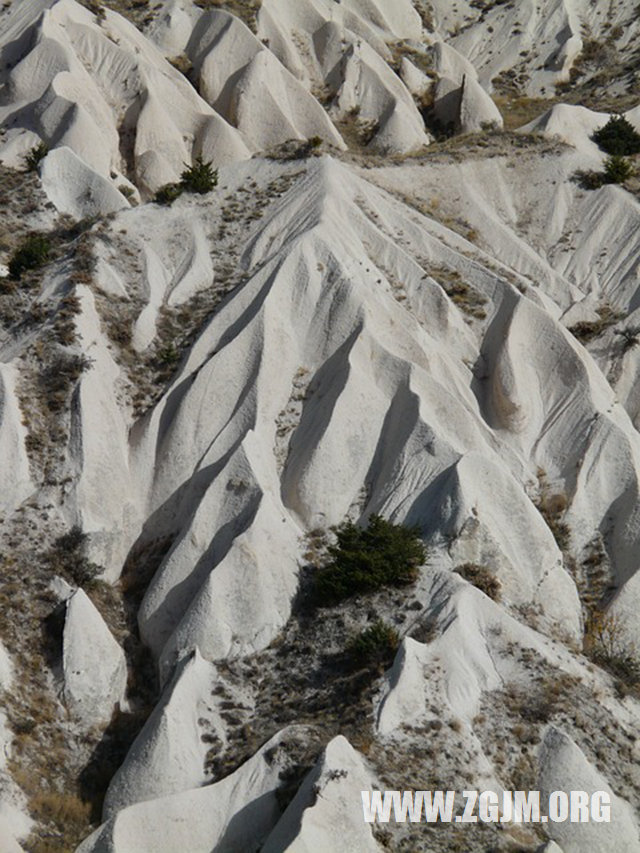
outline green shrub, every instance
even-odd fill
[[[455,572],[460,575],[494,601],[499,601],[501,597],[501,583],[487,567],[471,563],[465,563],[455,568]]]
[[[163,186],[156,192],[154,199],[156,203],[169,205],[174,201],[184,192],[203,194],[210,192],[218,185],[218,171],[213,169],[211,161],[205,162],[198,156],[192,166],[185,166],[178,183],[170,183]]]
[[[36,171],[40,162],[47,154],[49,150],[47,145],[43,142],[40,142],[39,144],[30,149],[30,151],[24,156],[27,171]]]
[[[70,531],[56,539],[53,546],[48,553],[48,562],[53,571],[66,577],[76,585],[80,586],[90,583],[102,571],[101,567],[87,559],[83,552],[87,536],[76,524]]]
[[[623,115],[617,115],[610,118],[606,125],[596,131],[592,137],[601,149],[611,155],[632,155],[640,152],[640,135]]]
[[[182,186],[177,183],[169,183],[159,188],[155,194],[154,198],[154,202],[165,205],[169,205],[174,201],[182,194],[183,190]]]
[[[356,594],[370,592],[389,586],[396,587],[411,584],[417,579],[419,566],[424,562],[426,555],[424,546],[418,535],[418,529],[394,524],[377,515],[372,515],[365,530],[349,521],[336,528],[337,543],[328,549],[331,562],[316,572],[314,587],[314,598],[318,606],[329,606]]]
[[[23,272],[41,267],[48,259],[51,249],[51,245],[49,241],[45,236],[36,234],[29,237],[24,242],[13,254],[8,265],[10,277],[13,279],[19,279]]]
[[[158,350],[157,357],[158,364],[162,366],[174,366],[180,359],[180,352],[174,343],[169,343]]]
[[[202,194],[208,193],[216,187],[218,182],[218,171],[213,169],[211,161],[205,162],[199,156],[191,167],[187,166],[181,175],[180,185],[182,189],[188,192]]]
[[[604,182],[607,183],[619,184],[623,183],[633,175],[633,168],[631,164],[626,158],[621,155],[614,154],[608,157],[604,165]]]
[[[397,631],[382,620],[377,621],[354,637],[347,646],[347,654],[351,662],[356,666],[387,666],[392,662],[398,648],[400,639]]]

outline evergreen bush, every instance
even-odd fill
[[[329,606],[359,593],[372,592],[385,587],[397,587],[411,584],[417,579],[419,566],[424,562],[426,555],[425,547],[419,537],[417,528],[394,524],[377,515],[371,515],[367,528],[361,528],[350,522],[344,523],[335,529],[337,542],[328,549],[331,562],[317,571],[314,587],[314,597],[318,606]]]

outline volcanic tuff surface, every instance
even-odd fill
[[[607,158],[591,137],[617,111],[639,131],[640,14],[633,0],[525,0],[515,3],[384,0],[265,0],[258,2],[7,0],[0,10],[0,447],[2,478],[0,493],[0,847],[4,850],[139,853],[187,851],[537,851],[639,851],[640,622],[640,181],[590,187]],[[367,825],[362,819],[361,788],[600,789],[614,797],[612,824],[514,826]],[[364,525],[373,514],[418,528],[428,553],[415,585],[356,597],[333,607],[310,610],[305,595],[337,526],[348,519]],[[400,647],[389,665],[352,670],[344,656],[354,635],[381,619],[398,631]],[[159,205],[153,196],[199,158],[219,169],[216,188]],[[16,252],[37,234],[46,241],[42,256],[16,273]]]

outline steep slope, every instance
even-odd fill
[[[591,358],[545,309],[545,303],[529,285],[524,294],[461,237],[359,179],[328,158],[312,161],[248,235],[241,258],[245,279],[202,332],[159,404],[136,425],[129,450],[123,450],[128,532],[113,527],[98,505],[88,523],[86,494],[103,494],[102,508],[122,500],[105,499],[104,475],[85,454],[79,482],[84,491],[68,498],[85,515],[85,529],[102,531],[94,540],[92,555],[112,554],[109,538],[125,551],[144,530],[136,546],[173,529],[173,544],[149,586],[139,611],[140,634],[158,658],[163,682],[179,661],[196,649],[209,661],[255,654],[269,644],[290,619],[304,532],[375,511],[419,525],[447,565],[489,563],[502,584],[504,606],[537,611],[537,628],[575,643],[582,633],[579,597],[563,557],[529,495],[539,470],[564,497],[576,558],[590,545],[595,529],[604,531],[612,582],[621,588],[636,571],[638,435]],[[174,228],[158,208],[139,209],[121,215],[145,225],[127,225],[128,236],[153,232],[159,244],[169,245],[162,228]],[[445,292],[449,282],[470,281],[482,308],[471,318]],[[103,447],[93,401],[85,408],[80,397],[77,428]],[[194,220],[220,215],[205,202],[177,202],[175,213]],[[578,285],[557,274],[552,294],[569,302]],[[260,187],[261,171],[293,169],[258,164],[248,171]],[[151,768],[136,758],[136,778],[145,780]],[[109,802],[120,802],[120,778],[115,777]],[[303,389],[302,408],[291,404]],[[278,422],[289,424],[279,441]]]
[[[1,152],[4,162],[19,163],[21,156],[40,140],[50,147],[67,145],[98,173],[117,182],[128,176],[146,192],[179,177],[181,164],[199,153],[214,160],[216,165],[250,156],[244,140],[196,94],[179,72],[172,68],[141,34],[122,17],[109,12],[98,18],[72,0],[28,0],[23,4],[13,4],[2,22],[3,43],[1,84],[5,93],[5,105],[0,111],[0,123],[8,129]],[[164,120],[164,105],[172,103],[171,121]],[[24,56],[24,44],[33,45]]]
[[[638,771],[640,543],[639,329],[640,211],[637,178],[592,189],[606,159],[591,137],[609,116],[571,103],[549,104],[518,132],[506,131],[489,90],[543,96],[559,83],[575,93],[592,79],[593,39],[618,43],[626,65],[616,70],[610,97],[619,98],[632,73],[637,25],[631,3],[392,3],[385,0],[267,0],[235,17],[236,4],[169,0],[143,12],[127,0],[82,5],[71,0],[22,0],[0,11],[0,144],[6,224],[0,235],[0,537],[1,641],[0,828],[15,850],[77,849],[83,853],[192,850],[534,850],[547,841],[563,851],[640,849]],[[619,819],[609,825],[487,826],[370,825],[362,820],[360,790],[596,789],[611,792]],[[416,528],[428,556],[407,585],[318,603],[313,583],[344,520],[364,526],[376,516]],[[161,204],[150,197],[200,157],[217,169],[215,187]],[[389,645],[360,660],[357,640],[383,630]],[[626,113],[640,131],[639,106]]]

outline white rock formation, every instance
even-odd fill
[[[63,659],[62,664],[64,684],[63,691],[64,700],[70,712],[85,726],[108,722],[116,705],[124,702],[127,674],[127,669],[124,654],[95,607],[82,589],[78,589],[67,601],[63,637]]]
[[[49,147],[68,146],[94,171],[106,178],[114,178],[116,188],[129,174],[142,189],[149,191],[180,176],[184,162],[201,153],[210,154],[216,165],[250,156],[243,139],[197,95],[191,86],[128,21],[108,10],[102,21],[73,0],[59,0],[53,4],[39,0],[29,0],[24,4],[14,4],[4,25],[5,42],[34,44],[28,53],[6,56],[12,67],[3,71],[3,82],[13,104],[20,103],[19,114],[10,106],[0,108],[0,124],[11,122],[0,151],[3,160],[17,164],[22,153],[34,145],[33,129]],[[167,121],[163,106],[172,102],[171,118]]]
[[[378,850],[378,842],[361,818],[360,790],[378,786],[367,761],[337,732],[324,678],[375,609],[402,634],[395,664],[378,680],[363,730],[382,772],[411,755],[430,774],[500,789],[525,745],[544,789],[596,786],[621,793],[616,827],[553,825],[549,851],[637,850],[637,701],[582,656],[585,583],[623,624],[625,644],[640,647],[640,347],[640,208],[635,181],[587,192],[574,173],[602,167],[604,154],[590,138],[609,115],[560,102],[514,134],[489,134],[432,148],[417,101],[434,90],[441,121],[464,133],[501,120],[490,91],[546,95],[581,62],[584,92],[594,82],[588,52],[617,50],[609,98],[627,97],[639,24],[633,0],[600,4],[580,0],[485,4],[431,2],[419,15],[411,0],[262,0],[256,33],[228,12],[174,0],[126,10],[147,20],[141,32],[111,9],[97,14],[71,0],[17,0],[0,8],[0,147],[7,203],[0,272],[0,530],[3,558],[29,562],[23,578],[0,579],[0,599],[29,626],[43,617],[42,608],[66,600],[62,725],[32,729],[47,749],[57,730],[81,767],[125,691],[125,656],[87,595],[52,579],[45,556],[58,533],[76,523],[87,536],[86,553],[133,608],[161,678],[157,706],[113,778],[106,798],[105,821],[80,851]],[[362,523],[372,514],[417,525],[429,555],[414,586],[313,615],[310,628],[291,614],[318,532],[349,518]],[[172,206],[148,203],[152,193],[200,155],[220,170],[217,188],[201,196],[184,193]],[[7,277],[10,254],[29,231],[55,230],[55,253],[38,271],[19,282]],[[0,836],[7,847],[30,830],[24,800],[0,771]],[[46,384],[53,357],[85,356],[62,411],[49,411]],[[34,674],[17,653],[12,683],[0,650],[0,683],[11,696],[25,678],[24,705],[48,690],[45,665]],[[235,758],[241,735],[260,743],[299,712],[314,725],[275,736],[226,779],[214,774]],[[547,734],[512,700],[542,687],[562,692],[567,705],[550,704]],[[606,724],[622,770],[608,760],[596,771],[576,712],[591,735]],[[500,582],[501,598],[494,601],[453,570],[473,561]],[[294,159],[304,145],[261,154],[285,141],[321,135],[332,155]],[[40,140],[51,148],[37,176],[11,172]],[[75,242],[56,223],[57,213],[99,220]],[[289,662],[295,652],[318,663],[318,693]],[[81,247],[94,252],[95,267],[80,285],[73,269]],[[495,706],[495,729],[507,733],[502,755],[482,715]],[[7,715],[0,710],[0,746],[5,756],[13,749]],[[324,746],[321,758],[294,795],[296,766],[310,767]],[[411,849],[411,825],[397,829]],[[435,749],[438,722],[447,749]],[[640,106],[626,115],[640,129]],[[282,815],[282,794],[294,797]]]
[[[343,736],[338,736],[329,742],[316,766],[303,782],[293,800],[263,846],[264,853],[279,853],[283,851],[296,851],[300,853],[309,853],[320,850],[341,850],[347,853],[378,853],[382,848],[374,839],[371,825],[363,822],[361,792],[380,788],[370,769],[366,765],[363,758]]]
[[[542,802],[546,802],[553,791],[584,791],[591,795],[596,792],[607,793],[610,804],[610,821],[590,821],[577,823],[548,821],[548,832],[560,844],[564,853],[578,853],[586,848],[595,853],[607,853],[613,849],[622,853],[632,853],[640,848],[640,840],[637,821],[629,804],[614,794],[604,778],[588,760],[578,746],[559,728],[550,725],[541,747],[539,761],[539,782]]]
[[[156,799],[166,795],[197,788],[206,782],[204,769],[205,757],[208,747],[202,736],[214,729],[212,692],[217,678],[216,667],[203,660],[197,650],[193,656],[182,663],[129,752],[126,760],[112,779],[104,801],[103,818],[108,819],[124,808],[137,802]]]
[[[490,126],[499,129],[503,127],[503,119],[495,103],[478,81],[478,75],[473,65],[452,47],[442,42],[438,42],[433,46],[434,71],[440,77],[435,90],[433,110],[436,118],[445,128],[450,127],[458,133],[466,133],[475,132]]]
[[[90,218],[111,213],[129,207],[127,200],[112,183],[88,167],[70,148],[63,146],[52,151],[44,158],[41,168],[42,185],[50,199],[59,211],[78,219]]]
[[[255,149],[264,150],[291,139],[305,139],[316,136],[339,148],[345,147],[339,134],[320,105],[279,61],[241,21],[226,12],[214,10],[203,14],[195,28],[186,49],[198,76],[200,93],[215,109],[240,131]]]
[[[430,605],[438,615],[438,623],[444,631],[435,641],[426,645],[409,638],[405,639],[387,676],[387,684],[379,699],[376,720],[378,730],[384,735],[390,735],[404,725],[420,726],[431,714],[430,707],[434,702],[441,703],[455,717],[470,724],[477,713],[483,693],[496,689],[512,676],[511,663],[497,651],[511,642],[534,649],[537,655],[555,665],[561,665],[573,673],[576,669],[569,656],[531,630],[505,614],[499,606],[470,585],[454,577],[446,580],[437,573],[428,592]]]
[[[551,0],[537,4],[530,0],[511,6],[496,4],[488,8],[474,26],[464,27],[459,11],[441,0],[433,2],[434,14],[442,31],[459,28],[461,32],[452,39],[454,48],[476,65],[482,86],[490,87],[492,80],[502,72],[517,66],[524,67],[526,76],[523,81],[523,88],[528,95],[550,95],[556,83],[565,81],[574,62],[582,49],[581,22],[587,18],[598,28],[604,24],[594,7],[585,2],[568,3]]]
[[[25,444],[26,432],[23,424],[16,392],[17,372],[12,364],[0,364],[0,445],[5,463],[3,467],[4,484],[0,494],[0,509],[3,513],[12,511],[33,492],[34,487],[31,478]]]
[[[367,44],[357,40],[351,42],[342,59],[339,68],[334,71],[328,81],[329,86],[335,91],[336,108],[343,117],[357,112],[358,120],[373,125],[372,138],[369,144],[372,149],[388,153],[403,153],[418,149],[429,144],[430,138],[425,130],[423,121],[409,92],[376,51]]]
[[[233,773],[218,783],[133,805],[120,811],[80,845],[76,853],[130,853],[134,850],[150,849],[157,853],[173,853],[177,850],[187,850],[191,853],[208,853],[212,850],[222,851],[249,850],[258,848],[276,823],[280,815],[276,793],[281,784],[279,775],[286,763],[286,754],[281,745],[291,734],[291,730],[284,730],[266,743],[252,758]]]
[[[425,94],[431,87],[433,81],[410,60],[406,57],[402,57],[400,68],[400,75],[403,82],[407,88],[414,97],[419,97]]]
[[[33,821],[28,814],[25,796],[12,779],[8,766],[8,761],[13,755],[12,744],[14,737],[4,710],[0,710],[0,838],[6,853],[24,853],[19,841],[27,837],[33,825]],[[0,643],[0,690],[9,693],[14,686],[14,669],[10,656],[2,643]]]

